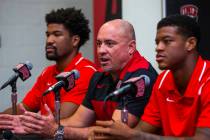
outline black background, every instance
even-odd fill
[[[180,7],[187,4],[192,4],[197,6],[198,8],[198,22],[200,26],[201,30],[201,39],[198,50],[199,50],[199,52],[203,58],[210,59],[210,0],[166,0],[166,16],[176,14],[180,14]]]

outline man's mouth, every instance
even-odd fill
[[[53,46],[47,46],[46,49],[46,53],[50,53],[55,51],[57,49]]]
[[[156,60],[157,62],[162,61],[164,60],[165,56],[160,54],[157,54],[156,56]]]

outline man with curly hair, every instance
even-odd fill
[[[71,116],[77,109],[81,103],[87,91],[90,78],[96,70],[95,64],[88,60],[83,57],[79,51],[81,46],[84,45],[87,40],[89,40],[89,35],[90,31],[89,26],[89,21],[85,18],[83,13],[80,10],[73,8],[60,9],[54,10],[47,14],[45,18],[47,26],[46,37],[46,44],[45,49],[46,53],[46,57],[48,60],[55,61],[56,64],[47,67],[43,71],[38,78],[31,90],[27,93],[22,102],[22,104],[19,104],[17,108],[17,114],[21,114],[24,113],[20,110],[22,109],[33,112],[41,111],[41,114],[45,114],[44,104],[47,104],[52,112],[54,113],[55,109],[54,103],[55,101],[53,93],[50,93],[45,96],[42,95],[48,88],[57,82],[56,77],[59,73],[71,71],[75,69],[79,71],[80,75],[79,79],[75,81],[75,87],[67,92],[63,89],[61,89],[60,94],[61,105],[60,114],[60,118],[65,118]],[[5,114],[11,114],[13,109],[9,108],[2,113]],[[18,116],[7,115],[6,119],[11,119]],[[12,124],[10,127],[8,124],[5,126],[12,128]],[[3,123],[0,128],[3,127]]]

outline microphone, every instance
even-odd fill
[[[133,80],[128,80],[128,82],[124,83],[123,83],[122,87],[109,94],[110,95],[106,96],[105,101],[110,98],[114,96],[119,96],[127,94],[132,94],[130,95],[135,96],[139,93],[136,92],[143,91],[144,93],[145,88],[149,86],[150,84],[150,78],[146,75],[141,75],[141,76],[133,78],[130,78]]]
[[[137,87],[134,83],[130,82],[129,83],[125,83],[123,84],[125,85],[111,93],[107,96],[106,96],[105,100],[106,100],[114,96],[121,96],[129,93],[130,94],[134,95],[134,97],[137,91]]]
[[[136,93],[135,97],[140,97],[144,95],[146,87],[148,87],[150,84],[150,78],[146,75],[141,75],[135,83],[138,88],[137,87],[138,91],[137,89],[137,95]]]
[[[140,79],[144,79],[145,85],[145,87],[148,87],[150,84],[150,78],[146,75],[142,75],[138,78]]]
[[[57,75],[56,78],[59,81],[53,85],[46,90],[43,94],[43,96],[47,95],[49,92],[54,91],[58,91],[62,86],[66,92],[67,91],[68,91],[72,89],[75,85],[75,80],[79,78],[80,75],[78,70],[75,69],[70,72],[63,72]]]
[[[8,86],[9,85],[10,85],[17,80],[18,77],[20,77],[22,81],[24,81],[28,79],[31,75],[30,71],[33,67],[33,65],[28,61],[24,62],[26,63],[20,63],[13,68],[14,73],[15,72],[0,88],[0,90],[1,90]]]

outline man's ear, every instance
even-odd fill
[[[136,42],[137,41],[133,40],[129,42],[128,47],[128,51],[130,55],[134,54],[134,53],[136,50]]]
[[[186,47],[187,51],[193,51],[191,50],[196,49],[197,41],[198,40],[194,37],[189,37],[188,39],[187,37],[186,43]]]
[[[80,41],[80,37],[77,35],[73,35],[72,38],[72,43],[75,48],[76,45],[77,47]]]

